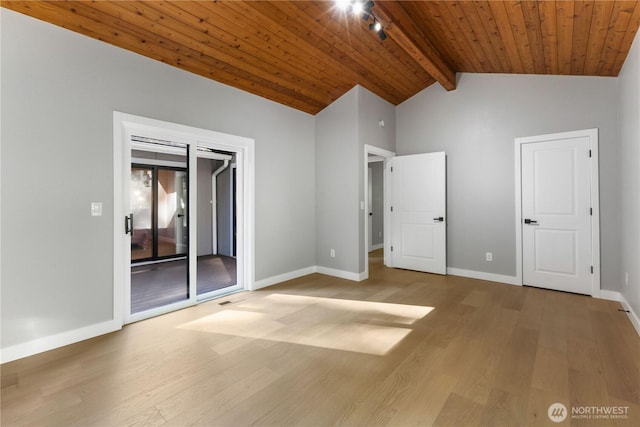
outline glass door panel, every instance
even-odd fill
[[[158,153],[151,151],[139,150],[132,153],[131,178],[130,185],[133,231],[131,242],[130,314],[136,314],[189,300],[188,222],[188,184],[187,149],[181,155],[174,146],[175,154]]]

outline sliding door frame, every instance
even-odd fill
[[[241,289],[253,290],[255,285],[255,148],[253,139],[128,114],[114,111],[114,184],[113,217],[114,253],[113,319],[126,324],[193,305],[199,302],[197,294],[197,198],[197,146],[236,153],[236,163],[239,167],[238,172],[238,180],[239,196],[237,202],[237,212],[242,213],[238,221],[238,251],[243,255],[238,257],[237,282]],[[161,140],[167,140],[188,145],[188,163],[189,201],[188,218],[190,222],[189,233],[189,299],[187,300],[132,315],[130,304],[130,236],[125,233],[125,216],[129,215],[128,208],[130,178],[131,156],[131,138],[135,135]]]

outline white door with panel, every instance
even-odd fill
[[[573,136],[540,142],[521,144],[522,230],[523,284],[540,287],[583,294],[592,294],[592,225],[590,136]]]
[[[391,191],[391,230],[390,255],[391,267],[441,274],[446,274],[446,173],[445,152],[393,157],[390,162],[389,175]]]

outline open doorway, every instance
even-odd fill
[[[368,195],[369,220],[368,231],[369,242],[368,251],[369,252],[384,248],[384,159],[377,156],[369,156],[368,171],[369,178],[367,191]]]
[[[364,210],[364,238],[361,243],[364,254],[364,279],[369,278],[369,259],[371,251],[377,251],[373,256],[382,256],[383,264],[387,265],[387,251],[383,250],[386,243],[390,241],[388,227],[388,215],[384,215],[388,197],[387,184],[387,163],[395,154],[390,151],[373,146],[365,144],[364,149],[364,206],[368,208]]]
[[[236,235],[235,230],[237,222],[235,175],[235,153],[199,148],[198,153],[198,198],[197,202],[198,216],[197,293],[199,297],[207,295],[214,295],[217,291],[237,286],[237,276]]]

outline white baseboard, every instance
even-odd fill
[[[631,306],[628,302],[623,294],[619,292],[606,290],[600,290],[600,298],[603,299],[620,302],[624,310],[628,311],[627,315],[639,336],[640,336],[640,319]]]
[[[277,284],[286,281],[294,279],[314,273],[318,273],[348,280],[359,282],[367,279],[367,274],[363,272],[361,273],[356,273],[319,266],[313,266],[286,273],[285,273],[256,281],[252,290],[256,290]]]
[[[254,283],[253,290],[256,290],[286,281],[294,279],[317,272],[317,267],[313,266],[290,272],[281,274],[257,281]]]
[[[327,275],[344,279],[358,282],[364,280],[363,278],[365,274],[363,273],[356,273],[339,270],[320,266],[316,266],[316,272],[318,273]]]
[[[600,290],[598,298],[608,300],[620,302],[623,297],[621,293],[614,291],[604,290]]]
[[[97,324],[40,338],[34,340],[4,348],[0,352],[0,363],[5,363],[61,347],[101,335],[122,329],[122,323],[114,320],[111,320]]]
[[[447,274],[452,275],[483,280],[514,285],[521,286],[521,284],[516,276],[510,276],[491,273],[469,270],[447,267]]]
[[[382,243],[378,244],[372,245],[372,251],[384,248],[384,243]]]

